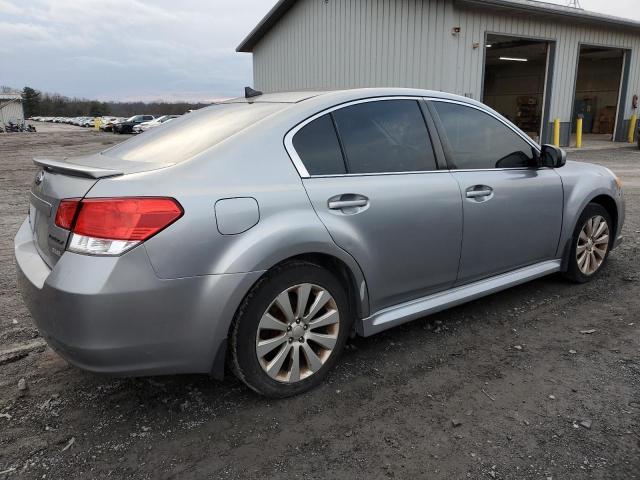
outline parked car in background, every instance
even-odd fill
[[[141,123],[149,121],[154,120],[155,117],[151,115],[135,115],[121,122],[115,123],[112,128],[113,133],[124,134],[129,133],[133,133],[133,127]]]
[[[126,118],[122,117],[108,117],[109,119],[105,121],[106,122],[102,124],[100,128],[103,131],[108,132],[112,132],[113,130],[113,125],[117,123],[122,122],[126,120]]]
[[[207,107],[94,155],[61,160],[35,159],[39,169],[32,187],[30,211],[14,240],[20,291],[43,337],[59,354],[83,369],[122,375],[138,375],[200,372],[222,377],[226,360],[242,382],[261,394],[277,398],[302,393],[320,383],[339,357],[350,334],[369,336],[404,323],[558,271],[577,283],[590,281],[602,271],[610,251],[619,244],[626,212],[621,182],[607,167],[567,161],[564,151],[550,145],[541,146],[491,108],[465,97],[417,89],[376,88],[318,93],[303,92],[255,95]]]
[[[105,129],[105,125],[109,123],[109,122],[113,122],[117,120],[117,117],[111,116],[104,116],[100,117],[100,130],[104,131]]]
[[[179,117],[178,115],[162,115],[164,116],[158,117],[153,120],[141,123],[133,127],[133,133],[140,133],[158,126],[169,121]]]
[[[85,124],[94,119],[92,118],[94,117],[81,116],[77,116],[79,117],[74,117],[69,119],[65,119],[67,120],[62,122],[65,123],[71,124],[77,126],[86,126]]]

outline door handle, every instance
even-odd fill
[[[353,208],[361,208],[369,206],[369,199],[365,196],[357,194],[343,194],[332,197],[328,199],[328,208],[332,210],[341,210]]]
[[[365,207],[368,203],[368,199],[356,199],[354,200],[337,200],[328,202],[328,208],[336,210],[341,209],[353,207]]]
[[[491,189],[484,189],[480,190],[468,190],[466,193],[466,197],[469,198],[477,198],[490,196],[493,192],[493,190]]]

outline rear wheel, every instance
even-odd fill
[[[606,209],[599,204],[589,203],[582,213],[574,231],[573,241],[566,276],[572,280],[581,283],[589,281],[601,270],[607,260],[614,233],[611,218]]]
[[[236,315],[232,329],[230,341],[231,364],[235,374],[248,386],[257,392],[269,397],[280,398],[302,393],[320,384],[341,353],[348,337],[351,321],[344,287],[333,274],[319,266],[305,262],[291,262],[269,273],[258,282],[244,300]]]

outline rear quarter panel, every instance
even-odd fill
[[[184,208],[184,216],[144,244],[155,272],[161,278],[169,279],[194,276],[265,271],[281,261],[293,256],[308,253],[324,253],[340,259],[350,268],[359,287],[364,283],[362,273],[353,258],[335,244],[313,209],[299,176],[287,154],[282,141],[290,122],[270,122],[268,128],[261,122],[222,142],[192,159],[169,168],[102,180],[88,193],[87,197],[130,196],[168,196],[176,198]],[[218,200],[248,196],[256,200],[259,210],[259,222],[247,231],[233,235],[224,235],[219,232],[216,222],[215,205]]]

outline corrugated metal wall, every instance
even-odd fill
[[[24,120],[24,115],[22,105],[19,101],[0,100],[0,126],[2,126],[10,121],[16,123]]]
[[[528,15],[501,15],[492,10],[473,10],[454,6],[452,0],[300,0],[254,48],[253,57],[255,87],[264,91],[347,88],[366,86],[397,86],[433,89],[481,98],[484,56],[484,38],[486,32],[541,38],[557,42],[550,118],[558,117],[564,122],[569,122],[572,112],[579,43],[617,47],[632,50],[625,118],[629,118],[631,113],[630,98],[640,90],[640,67],[638,56],[640,49],[640,34],[613,27],[603,28],[545,19]],[[459,35],[452,35],[452,27],[461,27]],[[473,43],[479,43],[479,48],[473,49]]]

